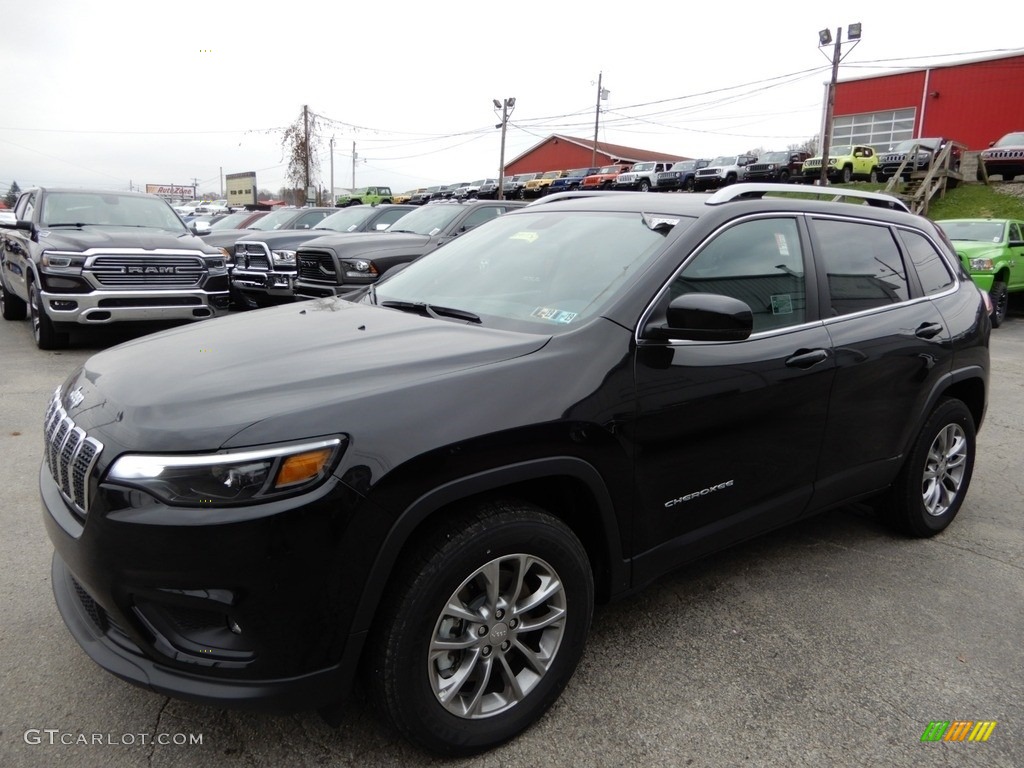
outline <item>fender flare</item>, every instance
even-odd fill
[[[548,477],[571,477],[585,483],[597,501],[598,522],[603,531],[609,570],[609,591],[612,595],[628,588],[629,572],[628,564],[623,558],[622,545],[610,495],[600,474],[592,465],[576,457],[560,456],[543,458],[495,468],[455,480],[430,490],[415,500],[398,518],[392,526],[369,571],[362,594],[354,614],[350,632],[352,640],[361,643],[370,626],[400,554],[418,526],[440,509],[460,500],[511,484]]]

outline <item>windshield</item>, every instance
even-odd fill
[[[592,169],[588,167],[589,168],[584,168],[574,169],[567,172],[567,177],[579,177],[588,175]]]
[[[837,145],[829,149],[829,157],[836,157],[852,155],[853,151],[852,145]]]
[[[160,198],[112,193],[76,192],[49,192],[44,195],[40,226],[78,225],[126,226],[157,229],[181,234],[188,231],[178,215],[166,201]]]
[[[373,215],[377,209],[372,206],[363,205],[343,209],[326,217],[312,228],[318,230],[329,230],[341,232],[352,231]]]
[[[721,156],[715,158],[710,165],[715,167],[737,165],[737,156]]]
[[[769,152],[760,156],[758,160],[759,163],[788,163],[790,155],[788,152]]]
[[[424,206],[404,216],[386,231],[395,232],[405,232],[423,235],[432,235],[443,229],[465,209],[462,205],[442,203]]]
[[[293,219],[296,214],[296,209],[282,209],[272,212],[262,217],[251,225],[251,229],[262,231],[271,231],[279,229]]]
[[[1005,222],[995,221],[962,221],[949,220],[936,222],[952,241],[970,241],[994,243],[1002,243],[1005,226]]]
[[[559,178],[563,175],[563,171],[559,170],[557,171],[551,171],[545,172],[541,178],[544,179],[554,179]]]
[[[1008,134],[996,142],[994,146],[996,147],[1019,146],[1024,145],[1024,133],[1020,132]]]
[[[636,213],[539,210],[499,217],[434,251],[376,286],[376,303],[398,302],[411,306],[430,305],[476,314],[483,324],[547,334],[571,328],[595,314],[621,291],[665,243],[667,228],[653,228]],[[692,221],[673,216],[678,228]]]
[[[696,165],[696,161],[683,161],[675,163],[671,168],[671,171],[684,171],[691,170],[695,169]]]
[[[243,223],[253,215],[250,211],[244,211],[229,214],[219,219],[210,226],[211,231],[218,229],[233,229],[240,228]]]
[[[639,163],[634,165],[631,170],[634,172],[649,171],[654,169],[656,164],[653,161],[648,163]]]
[[[603,167],[597,172],[600,174],[617,174],[621,170],[619,166],[612,165]]]

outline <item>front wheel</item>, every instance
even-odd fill
[[[454,520],[423,537],[388,590],[382,615],[369,639],[368,685],[374,701],[401,734],[428,750],[448,756],[466,755],[485,750],[512,738],[537,720],[555,701],[571,677],[581,657],[591,621],[594,595],[592,571],[584,548],[567,525],[530,504],[491,503]]]
[[[998,328],[1002,324],[1006,317],[1008,309],[1008,286],[1006,282],[999,281],[995,281],[991,289],[990,293],[993,309],[991,316],[992,328]]]
[[[841,179],[842,183],[850,183],[852,180],[852,168],[849,166],[844,166],[841,172]]]
[[[946,399],[941,401],[926,421],[914,443],[886,501],[887,511],[892,522],[907,534],[917,537],[930,537],[944,530],[953,520],[961,507],[971,480],[976,451],[976,436],[973,416],[965,404],[958,399]]]
[[[650,183],[646,180],[642,180],[639,184],[639,192],[648,192],[650,189]]]
[[[51,350],[62,349],[68,346],[69,337],[67,333],[59,332],[42,307],[40,294],[35,282],[31,281],[29,285],[29,293],[28,312],[32,327],[33,336],[38,348],[44,350]]]

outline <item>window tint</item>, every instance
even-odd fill
[[[792,219],[760,219],[739,224],[719,234],[703,248],[695,258],[679,275],[671,287],[671,297],[694,292],[726,295],[746,302],[753,312],[753,332],[800,324],[805,321],[806,295],[803,258],[796,222]]]
[[[929,240],[919,233],[901,230],[899,234],[910,255],[910,259],[921,283],[924,295],[932,295],[946,290],[952,286],[954,281],[944,260],[936,250]]]
[[[486,206],[478,209],[469,214],[466,218],[463,225],[466,230],[471,229],[497,216],[502,212],[499,208],[492,206]]]
[[[904,265],[895,241],[888,227],[852,222],[813,220],[811,224],[821,251],[820,260],[826,270],[832,311],[826,310],[826,314],[842,315],[905,301],[910,297]]]
[[[314,211],[301,216],[292,227],[295,229],[307,229],[314,226],[325,218],[330,213],[325,211]]]
[[[1017,223],[1014,222],[1010,224],[1009,233],[1009,240],[1014,241],[1020,241],[1023,239],[1020,227]]]

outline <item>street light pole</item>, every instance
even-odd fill
[[[831,147],[832,131],[832,125],[834,118],[834,106],[839,64],[841,60],[842,28],[838,27],[836,31],[834,46],[831,62],[832,67],[826,102],[826,111],[824,123],[822,130],[822,157],[819,184],[823,186],[828,184],[829,151]],[[848,38],[856,44],[860,40],[861,32],[861,23],[849,25]],[[831,34],[828,29],[819,30],[819,50],[832,42]]]
[[[334,189],[334,148],[335,138],[332,136],[329,142],[330,148],[330,205],[332,206],[336,204],[336,199]]]
[[[498,178],[498,184],[496,193],[496,197],[499,201],[504,199],[503,189],[505,148],[507,125],[509,116],[514,109],[516,101],[515,97],[509,97],[500,102],[496,99],[492,99],[495,110],[502,110],[501,115],[501,122],[494,127],[501,129],[500,155]]]

